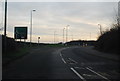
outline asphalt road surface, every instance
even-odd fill
[[[51,47],[41,48],[30,50],[30,53],[20,59],[17,60],[8,65],[7,68],[3,69],[3,80],[8,79],[15,79],[15,80],[19,79],[23,80],[23,79],[27,80],[28,79],[34,79],[34,81],[36,80],[45,79],[52,80],[50,79],[59,80],[70,80],[75,81],[73,80],[83,81],[87,81],[91,80],[91,81],[95,80],[104,81],[117,81],[119,78],[120,71],[119,70],[119,62],[112,60],[96,56],[85,52],[89,50],[85,50],[83,49],[87,47],[80,47],[76,46],[78,47],[74,47],[60,48],[61,49]]]

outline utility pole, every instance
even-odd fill
[[[7,0],[5,0],[5,12],[4,25],[4,53],[6,53],[6,46],[7,48],[6,43],[7,43],[6,38],[6,33],[7,21]]]

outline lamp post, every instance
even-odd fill
[[[6,38],[6,32],[7,20],[7,0],[5,0],[5,13],[4,26],[4,35]]]
[[[68,26],[69,26],[71,25],[67,25],[66,28],[66,41],[67,43],[68,35]]]
[[[4,53],[6,54],[7,47],[6,44],[7,46],[6,42],[7,44],[6,37],[6,33],[7,21],[7,0],[5,0],[5,12],[4,25]]]
[[[100,35],[102,35],[102,28],[101,24],[97,24],[100,26]]]
[[[71,34],[72,38],[72,42],[73,40],[73,33]]]
[[[90,33],[90,41],[91,39],[91,31]]]
[[[54,45],[56,41],[56,31],[54,31]]]
[[[65,28],[63,28],[63,44],[64,42],[64,32]]]
[[[40,42],[40,37],[38,37],[38,46]]]
[[[31,47],[32,37],[32,12],[35,12],[37,10],[31,10],[31,17],[30,28],[30,45]]]

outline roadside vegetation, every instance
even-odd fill
[[[38,44],[39,43],[31,43],[31,47],[29,42],[25,42],[15,41],[15,39],[14,38],[6,37],[6,52],[5,50],[4,43],[5,39],[4,41],[4,35],[2,35],[2,59],[3,65],[6,65],[12,61],[14,61],[14,60],[24,56],[24,55],[29,54],[30,50],[38,48],[42,48],[40,49],[45,48],[52,48],[50,47],[55,48],[60,48],[65,46],[61,43],[57,44],[51,44],[47,43],[49,44],[42,43]]]
[[[120,35],[120,24],[118,23],[119,24],[114,24],[110,30],[107,30],[102,33],[102,35],[100,35],[95,46],[95,48],[101,51],[105,52],[118,54],[119,50],[120,50],[119,43],[120,39],[119,41]]]
[[[2,35],[2,61],[3,65],[5,65],[11,61],[16,59],[26,54],[30,48],[28,45],[29,44],[24,44],[16,41],[12,38],[8,37],[6,37],[6,49],[5,51],[4,40],[4,35]]]

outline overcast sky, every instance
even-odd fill
[[[88,40],[96,40],[99,34],[99,28],[98,24],[101,24],[103,29],[104,30],[110,28],[111,24],[114,23],[115,16],[117,13],[117,2],[9,2],[8,5],[8,19],[7,32],[7,36],[12,37],[14,37],[14,27],[17,26],[27,26],[28,28],[28,40],[26,41],[29,41],[29,37],[30,21],[30,11],[34,9],[37,11],[33,12],[33,37],[32,41],[35,42],[37,42],[37,38],[40,36],[41,37],[40,42],[50,42],[50,43],[54,42],[54,32],[55,34],[55,42],[62,42],[63,40],[63,28],[64,28],[68,25],[70,25],[68,31],[68,40],[75,40],[79,39]],[[0,26],[3,26],[3,17],[4,11],[3,13],[4,5],[1,1],[0,6]]]

